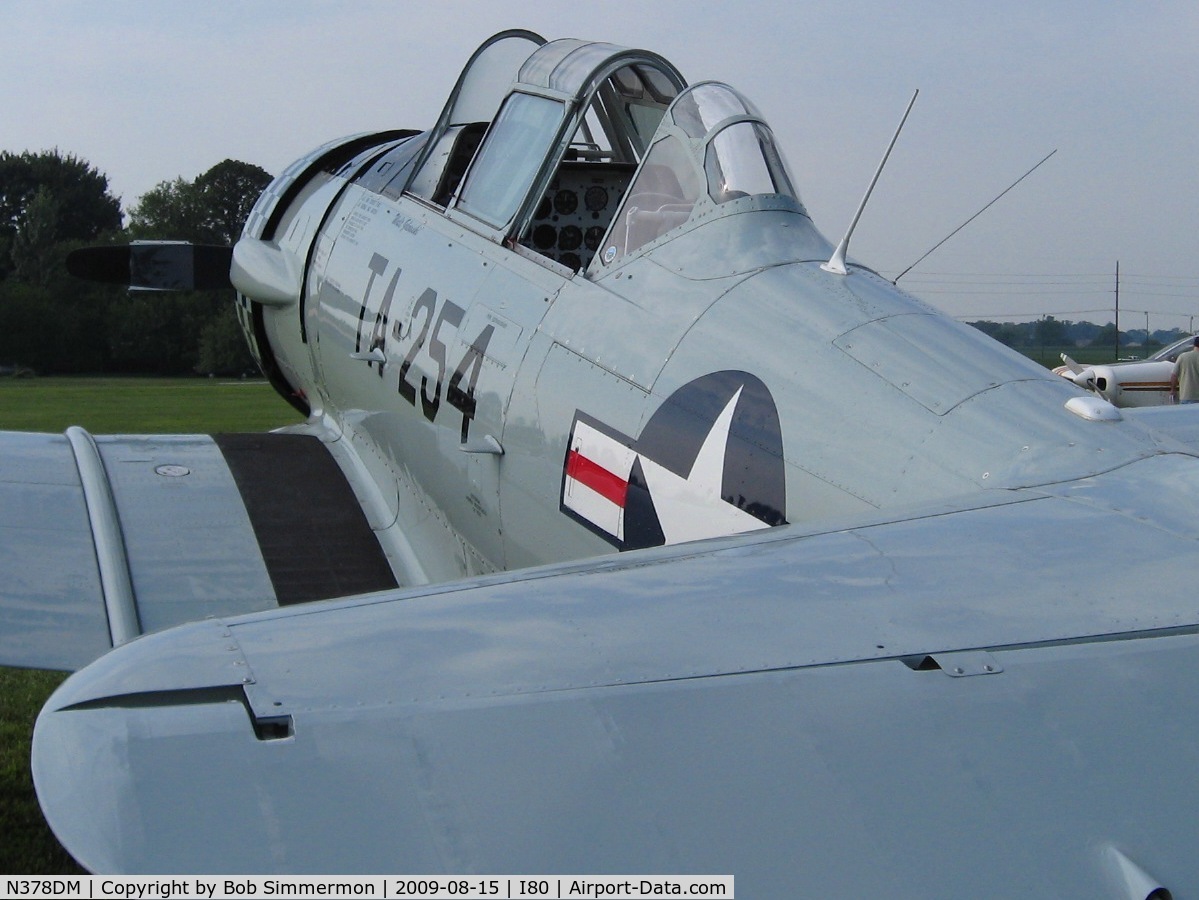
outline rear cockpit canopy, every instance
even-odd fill
[[[762,208],[789,208],[802,213],[804,209],[770,129],[754,105],[728,85],[708,81],[685,90],[672,105],[660,125],[646,159],[635,178],[614,221],[593,272],[614,263],[682,225],[720,212]]]

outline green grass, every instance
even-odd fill
[[[1081,365],[1110,364],[1116,361],[1113,347],[1083,347],[1046,345],[1040,346],[1018,347],[1014,349],[1050,369],[1063,364],[1060,355],[1064,352]],[[1120,360],[1133,359],[1143,359],[1162,348],[1153,346],[1148,351],[1140,347],[1120,349]]]
[[[29,764],[32,724],[43,703],[65,677],[65,673],[0,668],[0,836],[0,872],[7,874],[75,874],[83,872],[54,837],[43,817],[35,797]]]
[[[47,378],[0,379],[0,430],[60,432],[71,425],[79,425],[96,434],[131,433],[211,433],[235,431],[262,431],[299,421],[301,416],[264,382],[194,378]]]
[[[264,382],[245,382],[223,379],[67,378],[34,378],[26,379],[0,379],[0,430],[60,432],[71,425],[80,425],[97,434],[118,433],[204,433],[262,431],[300,421],[300,416]],[[32,725],[39,709],[66,675],[59,673],[0,668],[0,874],[77,874],[82,871],[57,842],[44,820],[34,794],[29,765]]]

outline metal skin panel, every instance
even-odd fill
[[[162,637],[161,647],[166,651],[151,658],[138,655],[105,654],[86,669],[97,675],[107,686],[106,695],[125,698],[126,705],[136,705],[138,697],[152,705],[173,705],[190,692],[201,692],[216,688],[245,685],[253,677],[246,660],[226,624],[213,618],[157,633]],[[87,686],[88,679],[82,679],[67,688],[68,678],[62,687],[62,707],[83,708],[98,698]]]
[[[98,441],[120,516],[143,631],[148,632],[211,615],[276,607],[275,595],[240,495],[220,451],[208,436],[103,437]]]
[[[975,342],[962,333],[971,327],[939,315],[904,314],[870,322],[839,337],[834,343],[846,353],[934,413],[943,415],[975,395],[996,387],[994,353],[972,352]],[[943,366],[941,356],[925,365],[919,363],[926,359],[922,348],[931,345],[945,348],[945,353],[959,353],[960,357]]]
[[[1192,665],[1199,615],[1182,573],[1163,581],[1168,560],[1194,553],[1196,537],[1142,521],[1193,461],[1180,456],[1136,464],[1137,491],[1126,492],[1114,473],[1056,499],[1015,493],[1009,503],[808,535],[792,529],[622,557],[608,564],[563,566],[466,586],[265,613],[226,622],[197,625],[136,641],[68,680],[40,717],[35,738],[35,778],[51,825],[89,869],[131,871],[734,872],[740,889],[757,897],[810,896],[834,886],[853,896],[943,895],[1114,896],[1107,848],[1117,847],[1167,887],[1195,884],[1193,770],[1199,754],[1186,723],[1199,713],[1199,676]],[[1087,566],[1094,581],[1085,603],[1060,602],[1076,563],[1050,536],[1098,530],[1118,540],[1128,555],[1098,554]],[[190,686],[244,685],[250,712],[260,720],[290,716],[290,734],[259,740],[243,703],[184,691],[168,660],[193,659]],[[964,677],[915,668],[914,659],[988,647],[998,672]],[[117,765],[77,766],[81,754]],[[206,840],[185,840],[197,826]]]
[[[208,617],[276,607],[275,595],[240,495],[220,451],[208,436],[114,436],[95,439],[102,465],[97,471],[111,493],[114,527],[120,528],[122,556],[118,563],[127,570],[135,606],[129,609],[134,635]],[[0,478],[0,570],[5,574],[0,593],[0,658],[7,665],[73,670],[92,661],[112,648],[105,593],[97,567],[97,547],[74,455],[65,437],[8,432],[0,435],[4,463]]]
[[[326,278],[320,287],[320,353],[327,413],[358,432],[386,455],[392,471],[427,496],[427,504],[454,523],[461,543],[453,557],[471,554],[478,560],[458,576],[493,569],[505,563],[499,502],[500,462],[458,449],[472,439],[503,436],[509,397],[529,339],[553,298],[529,274],[544,278],[544,268],[515,256],[501,266],[487,256],[492,244],[434,216],[408,199],[395,204],[351,188],[346,197],[356,198],[353,216],[332,248]],[[366,358],[376,349],[381,359]],[[385,254],[370,248],[387,247]]]
[[[287,306],[269,305],[261,309],[264,334],[270,346],[276,348],[275,359],[291,388],[311,395],[315,377],[311,355],[304,346],[311,338],[305,331],[306,308],[300,304],[303,290],[303,269],[307,264],[308,249],[315,237],[326,211],[334,202],[344,185],[344,179],[330,177],[322,173],[306,184],[300,195],[298,210],[285,217],[281,224],[287,228],[278,240],[266,244],[270,248],[280,250],[300,266],[294,282],[293,303]],[[276,352],[281,347],[294,347],[298,352]]]
[[[788,465],[841,491],[839,500],[818,489],[811,505],[802,488],[788,489],[787,521],[812,521],[816,516],[849,512],[857,497],[881,509],[981,489],[1054,482],[1100,471],[1159,452],[1163,444],[1143,429],[1120,423],[1089,423],[1064,408],[1079,391],[975,331],[936,318],[927,338],[942,337],[937,353],[912,352],[897,357],[890,329],[865,325],[900,318],[917,324],[927,318],[921,308],[872,274],[855,272],[852,283],[809,264],[769,267],[721,297],[690,330],[653,386],[654,397],[667,397],[684,384],[710,370],[710,360],[758,374],[772,390],[778,404]],[[846,334],[853,335],[853,356],[840,347]],[[864,365],[861,359],[890,359],[888,366]],[[699,241],[706,228],[699,228],[686,237]],[[785,341],[768,339],[773,335],[788,335]]]
[[[1161,440],[1172,439],[1192,450],[1199,450],[1199,405],[1188,405],[1181,406],[1161,407],[1147,407],[1121,411],[1123,417],[1152,431]]]
[[[694,281],[664,271],[654,256],[626,265],[628,299],[573,283],[564,288],[542,327],[587,362],[564,377],[543,378],[526,392],[536,393],[541,434],[555,436],[536,465],[525,465],[518,452],[502,463],[518,494],[539,498],[521,522],[543,522],[557,487],[547,474],[548,465],[565,452],[570,405],[635,438],[657,409],[686,384],[710,373],[713,359],[751,373],[769,372],[779,407],[788,472],[788,521],[810,521],[870,506],[885,507],[992,486],[1007,487],[1061,480],[1158,452],[1162,445],[1139,429],[1099,430],[1063,408],[1077,392],[973,331],[946,324],[867,274],[848,287],[813,264],[772,266],[739,281]],[[893,334],[885,328],[870,332],[863,325],[894,320],[931,321],[962,364],[955,367],[944,357],[915,352],[896,358]],[[617,424],[631,412],[628,399],[605,404],[596,388],[605,370],[642,383],[634,362],[638,357],[651,374],[656,360],[669,360],[653,379],[653,394],[640,408],[641,422],[632,427]],[[870,367],[844,351],[837,340],[849,333],[859,354],[888,353],[891,368]],[[678,237],[670,246],[677,261],[684,255],[673,243],[688,244],[701,257],[711,223]],[[595,320],[608,322],[643,308],[646,328],[593,328]],[[777,223],[748,214],[735,217],[743,231],[768,233]],[[976,386],[963,392],[964,379],[946,378],[946,365],[955,374],[974,373]],[[852,408],[870,410],[869,416],[846,415],[846,396],[856,397]],[[794,215],[794,228],[811,227],[803,216]],[[786,343],[765,339],[781,333],[791,337]],[[551,551],[565,542],[538,545]],[[913,403],[915,391],[927,402]]]
[[[547,316],[543,328],[559,343],[592,362],[645,390],[649,389],[685,334],[715,301],[742,280],[740,274],[698,283],[683,280],[649,260],[640,260],[626,266],[617,274],[601,283],[602,290],[587,282],[566,284]]]
[[[0,657],[6,665],[74,669],[111,649],[92,536],[74,457],[64,436],[5,432],[0,433],[0,573]]]
[[[634,435],[647,392],[540,333],[531,344],[513,394],[509,418],[512,423],[505,430],[505,441],[509,449],[503,461],[502,502],[505,515],[528,524],[524,527],[505,531],[507,560],[512,567],[540,564],[555,553],[560,560],[611,552],[611,545],[586,526],[570,523],[563,527],[566,517],[559,507],[570,425],[582,402],[611,426]]]
[[[138,806],[122,783],[69,781],[92,798],[123,797],[120,805],[99,804],[79,824],[83,860],[96,870],[203,871],[613,872],[735,872],[740,890],[762,898],[848,894],[857,896],[1118,897],[1104,851],[1117,845],[1166,885],[1193,885],[1197,876],[1187,827],[1196,797],[1186,770],[1199,762],[1193,742],[1170,721],[1195,715],[1196,678],[1184,661],[1196,649],[1190,636],[1076,648],[1046,648],[1001,653],[1004,675],[966,679],[910,670],[897,661],[539,695],[502,700],[435,703],[380,713],[349,742],[350,713],[332,712],[315,717],[295,740],[256,742],[239,703],[131,711],[117,720],[111,710],[78,710],[44,725],[46,739],[88,737],[99,752],[127,752],[130,769],[165,784],[170,802]],[[1168,707],[1153,698],[1172,684],[1188,691]],[[119,856],[105,838],[118,827],[131,837]],[[139,740],[126,750],[118,725],[130,726]],[[1078,791],[1078,780],[1106,785],[1103,791]],[[316,782],[303,777],[314,766],[329,774]],[[192,841],[193,828],[217,837]],[[189,779],[171,777],[185,765]]]

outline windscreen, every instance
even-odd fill
[[[504,105],[469,174],[458,205],[459,209],[497,228],[503,228],[517,212],[551,146],[557,138],[563,114],[563,104],[555,100],[528,94],[514,93]]]

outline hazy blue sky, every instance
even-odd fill
[[[291,160],[332,137],[371,130],[431,125],[464,61],[482,40],[505,27],[527,27],[549,37],[580,37],[654,49],[673,61],[689,80],[727,80],[759,105],[776,131],[815,223],[834,242],[844,230],[913,89],[922,93],[851,246],[851,255],[892,278],[1054,148],[1055,158],[899,282],[955,316],[1006,319],[1018,313],[1102,321],[1113,300],[1113,268],[1121,261],[1121,327],[1140,327],[1148,309],[1152,328],[1188,325],[1199,313],[1199,7],[1193,0],[952,2],[852,0],[816,3],[688,0],[569,2],[435,2],[227,0],[0,0],[0,150],[58,149],[80,155],[103,172],[127,207],[160,181],[194,177],[225,158],[245,159],[277,174]]]

